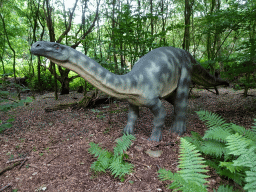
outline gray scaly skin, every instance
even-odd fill
[[[186,131],[185,121],[187,101],[191,79],[192,64],[196,64],[195,59],[187,51],[172,47],[163,47],[153,50],[138,60],[130,72],[124,75],[117,75],[110,72],[101,66],[95,61],[78,51],[68,46],[62,45],[57,43],[51,42],[38,41],[32,45],[31,50],[32,54],[46,57],[55,63],[61,66],[69,69],[77,73],[87,81],[99,89],[111,96],[121,99],[126,99],[129,103],[128,121],[126,126],[123,131],[129,134],[134,134],[134,129],[135,123],[139,115],[139,106],[149,107],[154,116],[153,122],[154,126],[149,140],[154,141],[160,141],[162,138],[162,130],[166,116],[166,112],[160,99],[165,99],[174,105],[174,116],[173,131],[181,135]],[[216,80],[212,80],[213,84],[217,85]]]

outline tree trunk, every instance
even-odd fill
[[[190,41],[190,21],[191,11],[193,3],[193,0],[191,0],[191,3],[190,0],[185,0],[185,11],[184,9],[185,23],[184,33],[183,44],[183,49],[189,51]]]

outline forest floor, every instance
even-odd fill
[[[0,175],[0,190],[9,185],[4,191],[11,191],[15,189],[22,192],[43,191],[55,192],[60,191],[76,192],[89,191],[97,192],[112,191],[125,192],[168,191],[165,186],[171,182],[159,180],[157,171],[162,168],[176,172],[178,163],[180,136],[169,131],[172,120],[173,108],[171,104],[163,101],[167,111],[166,125],[163,131],[163,140],[159,142],[148,142],[152,127],[152,113],[146,108],[141,108],[140,117],[136,126],[136,139],[128,150],[129,160],[134,166],[132,174],[126,176],[123,183],[108,172],[96,175],[90,169],[91,164],[96,160],[92,155],[88,153],[89,143],[94,142],[111,151],[116,144],[115,140],[120,137],[127,121],[128,103],[119,101],[111,104],[103,104],[91,109],[72,110],[70,109],[45,113],[44,108],[61,103],[70,103],[80,100],[84,95],[73,92],[68,95],[60,95],[56,102],[52,93],[38,95],[34,101],[27,106],[18,108],[5,114],[1,113],[1,120],[7,119],[8,115],[14,116],[16,120],[11,128],[0,134],[0,170],[13,165],[15,162],[8,163],[8,161],[22,158],[26,161]],[[242,91],[220,88],[220,95],[216,95],[206,90],[194,89],[188,105],[187,122],[187,132],[183,136],[189,136],[191,131],[195,131],[203,135],[207,128],[194,111],[206,110],[220,114],[226,121],[250,128],[255,117],[256,106],[255,102],[256,90],[249,90],[250,97],[243,98]],[[218,176],[211,168],[209,174],[209,191],[216,189],[222,184],[229,184],[239,189],[237,185],[226,179]],[[151,157],[145,152],[148,150],[163,150],[161,157]]]

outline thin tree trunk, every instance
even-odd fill
[[[1,13],[0,15],[3,25],[4,32],[7,40],[7,42],[9,46],[13,53],[13,71],[15,83],[17,83],[16,78],[16,69],[15,71],[16,63],[16,53],[14,49],[12,47],[10,42],[9,37],[7,33],[6,28],[4,17]],[[20,96],[20,91],[18,87],[16,87],[17,93],[18,93],[18,97],[19,101],[21,99]]]
[[[54,26],[52,20],[52,7],[50,7],[49,2],[49,0],[45,0],[46,4],[46,17],[47,25],[49,32],[50,40],[51,42],[55,42],[55,37]],[[54,77],[54,84],[55,96],[56,101],[58,98],[57,89],[58,91],[57,84],[57,78],[55,65],[51,60],[50,63],[50,69],[52,70]]]
[[[150,7],[151,19],[150,23],[151,29],[151,38],[153,38],[154,32],[154,25],[153,21],[154,23],[153,16],[153,0],[150,0]],[[149,48],[149,51],[153,50],[152,49],[151,45]]]
[[[191,0],[191,3],[190,0],[185,0],[185,8],[184,12],[185,20],[184,37],[183,40],[183,49],[187,50],[188,51],[189,51],[190,41],[190,21],[191,11],[193,3],[193,0]]]
[[[7,74],[6,73],[3,60],[4,52],[5,48],[4,50],[4,46],[2,50],[2,55],[0,57],[2,63],[3,73],[3,74]],[[5,36],[4,39],[3,45],[5,46]]]

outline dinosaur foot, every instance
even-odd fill
[[[127,125],[126,126],[123,130],[123,134],[130,134],[134,135],[134,128],[132,127],[133,126]]]
[[[149,139],[147,140],[151,141],[154,141],[158,142],[162,139],[162,135],[161,130],[155,130],[157,131],[153,131]]]
[[[182,135],[186,130],[185,122],[183,121],[175,121],[170,129],[170,131],[177,133],[178,135]]]

